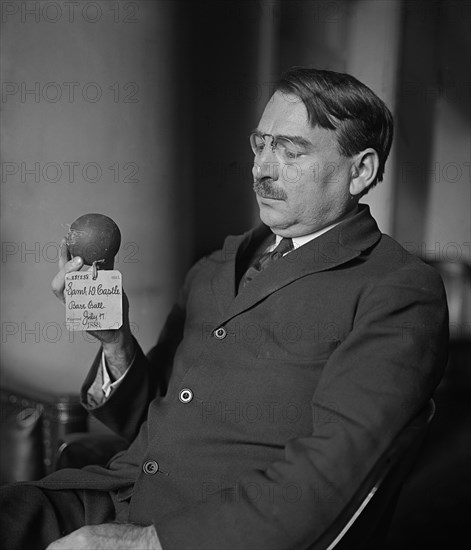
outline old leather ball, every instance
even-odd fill
[[[111,269],[113,265],[113,260],[119,249],[121,241],[121,236],[119,228],[113,220],[107,216],[97,213],[90,213],[79,217],[72,223],[66,238],[68,249],[72,257],[76,256],[80,256],[86,265],[91,265],[95,262],[99,262],[96,266],[101,269]]]

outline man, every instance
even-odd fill
[[[61,470],[39,482],[10,487],[5,530],[12,534],[13,518],[22,513],[10,547],[28,547],[33,539],[50,548],[276,549],[308,548],[326,529],[397,434],[426,405],[442,375],[447,355],[447,306],[439,275],[380,232],[366,205],[358,205],[359,198],[381,180],[392,139],[392,114],[373,92],[349,75],[294,67],[283,76],[250,138],[254,156],[254,186],[263,224],[241,236],[227,238],[223,249],[199,261],[190,271],[157,344],[146,357],[130,333],[128,319],[118,332],[96,332],[103,345],[82,389],[83,403],[95,416],[130,441],[130,449],[115,456],[107,468],[89,467],[83,470]],[[68,260],[64,252],[52,289],[62,299],[65,273],[82,268],[81,259]]]

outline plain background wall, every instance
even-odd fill
[[[428,179],[430,190],[424,234],[428,248],[443,257],[452,261],[458,258],[471,261],[471,71],[471,35],[470,31],[471,7],[470,2],[463,4],[459,10],[445,3],[440,14],[439,36],[436,77],[429,85],[424,100],[434,103],[432,152]]]
[[[66,2],[4,1],[2,5],[2,163],[1,197],[2,258],[1,269],[2,328],[1,385],[37,393],[77,392],[98,347],[81,333],[69,334],[64,327],[64,310],[48,289],[56,270],[57,243],[72,221],[86,212],[103,212],[116,220],[124,237],[118,263],[131,304],[131,322],[144,351],[154,342],[190,263],[221,244],[225,235],[245,231],[258,219],[250,171],[252,159],[247,136],[256,124],[271,86],[283,70],[297,64],[350,72],[367,83],[392,106],[396,120],[395,148],[387,164],[385,181],[366,198],[383,228],[416,253],[431,249],[437,257],[470,259],[470,147],[470,3],[461,1],[331,0],[212,1],[196,2],[160,0],[81,2],[72,19]],[[76,162],[74,181],[69,181],[68,165]],[[87,181],[95,178],[97,164],[103,172],[98,182]],[[39,164],[39,178],[20,169],[33,170]],[[38,82],[39,96],[21,91],[34,90]],[[455,181],[454,165],[462,170]],[[95,101],[97,85],[103,94]]]
[[[383,0],[376,2],[369,0],[358,0],[353,2],[346,0],[338,0],[334,2],[282,2],[279,13],[280,41],[279,47],[280,53],[277,73],[294,65],[304,65],[341,72],[349,73],[371,88],[384,100],[394,115],[397,90],[397,82],[399,45],[401,33],[402,2],[394,0]],[[382,231],[388,233],[392,232],[393,218],[395,177],[395,147],[393,146],[388,161],[383,182],[371,191],[360,201],[369,205]]]
[[[53,393],[77,392],[98,347],[86,333],[68,333],[64,326],[65,310],[50,292],[50,282],[57,269],[57,244],[75,218],[88,212],[101,212],[114,219],[122,231],[122,244],[116,266],[123,274],[124,287],[130,297],[133,329],[144,349],[150,349],[174,299],[185,260],[185,249],[177,244],[190,216],[186,153],[184,148],[175,149],[175,135],[179,126],[178,76],[177,21],[172,2],[102,2],[82,3],[72,12],[62,3],[30,2],[3,3],[2,54],[2,151],[3,175],[1,184],[2,266],[2,384]],[[19,10],[12,14],[5,11],[15,4]],[[175,246],[168,246],[169,227]]]
[[[430,259],[460,260],[471,261],[471,60],[471,36],[469,32],[471,6],[470,2],[428,2],[420,0],[405,4],[403,13],[396,139],[398,151],[394,234],[400,242],[409,243],[408,248]]]

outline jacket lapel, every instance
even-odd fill
[[[212,288],[218,302],[221,315],[215,327],[220,326],[233,317],[252,307],[271,294],[298,279],[310,274],[331,269],[353,259],[378,241],[381,234],[366,205],[360,205],[357,213],[326,233],[293,251],[262,272],[246,287],[236,294],[237,270],[240,266],[244,257],[269,235],[270,229],[262,225],[239,237],[228,237],[221,252],[223,264],[212,281]]]
[[[266,239],[271,233],[270,229],[266,226],[262,224],[255,228],[241,235],[235,236],[228,236],[225,241],[222,249],[216,252],[212,255],[212,259],[221,264],[211,281],[211,285],[212,291],[216,298],[221,315],[224,315],[237,295],[237,285],[241,272],[246,264],[246,260],[251,257],[258,245]]]

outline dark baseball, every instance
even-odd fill
[[[112,219],[102,214],[94,213],[90,213],[80,217],[73,222],[66,237],[67,244],[71,257],[80,256],[86,265],[92,265],[94,261],[99,269],[112,269],[114,258],[119,249],[121,241],[121,236],[119,228]]]

